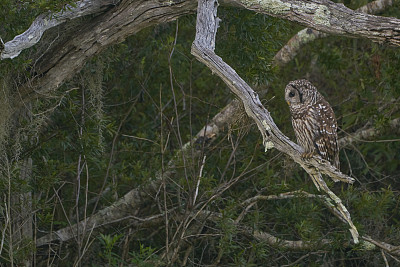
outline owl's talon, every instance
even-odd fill
[[[300,156],[304,159],[311,159],[315,154],[315,152],[305,152]]]

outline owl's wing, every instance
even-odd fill
[[[329,104],[325,101],[321,101],[320,103],[316,104],[318,107],[318,118],[319,122],[318,127],[318,134],[315,139],[314,142],[317,151],[323,159],[330,161],[336,168],[339,168],[339,152],[337,140],[337,124],[335,116],[333,111]]]

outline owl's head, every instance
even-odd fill
[[[297,80],[289,82],[285,89],[285,99],[289,106],[298,106],[306,104],[307,105],[312,105],[316,103],[318,99],[319,95],[318,91],[317,90],[308,80],[302,79],[301,80]]]

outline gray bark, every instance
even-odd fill
[[[98,0],[96,1],[86,0],[76,2],[76,8],[68,5],[64,8],[64,10],[57,13],[46,13],[41,15],[36,18],[28,30],[17,36],[12,40],[4,44],[4,46],[0,54],[0,59],[13,58],[18,56],[23,50],[33,46],[34,45],[39,42],[42,36],[45,31],[67,21],[67,20],[102,12],[111,5],[115,5],[120,0]]]
[[[175,161],[182,153],[186,153],[191,148],[190,144],[196,143],[199,138],[207,138],[209,142],[213,141],[224,128],[235,118],[234,113],[239,102],[234,101],[226,107],[211,120],[209,124],[202,128],[191,141],[183,145],[182,151],[177,151],[174,158],[170,161],[162,174],[160,171],[153,181],[145,186],[134,189],[130,191],[117,201],[111,205],[99,211],[95,214],[75,225],[61,229],[37,239],[36,245],[41,246],[53,242],[63,242],[71,239],[78,234],[83,234],[83,230],[87,232],[97,228],[124,220],[130,219],[135,223],[139,225],[142,221],[136,217],[142,208],[146,207],[146,203],[155,202],[150,198],[155,195],[161,185],[163,179],[171,178],[175,171]],[[195,155],[198,155],[202,149],[198,147],[194,149]]]
[[[281,48],[275,56],[273,61],[276,65],[283,66],[294,58],[303,46],[319,38],[327,37],[328,35],[327,33],[321,32],[310,28],[306,28],[300,31],[289,40],[285,46]],[[356,10],[357,11],[365,13],[374,14],[380,12],[389,6],[393,4],[392,0],[376,0],[365,5]]]

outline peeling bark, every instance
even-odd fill
[[[52,49],[44,55],[35,67],[35,71],[40,78],[34,78],[19,89],[21,97],[17,104],[16,109],[23,107],[24,103],[29,102],[37,97],[41,97],[51,91],[58,87],[81,69],[89,58],[99,53],[109,46],[124,41],[127,37],[132,35],[147,27],[174,20],[180,16],[191,13],[195,9],[196,1],[186,1],[169,4],[155,0],[147,1],[123,1],[117,6],[103,14],[94,18],[90,21],[84,24],[69,41]]]

